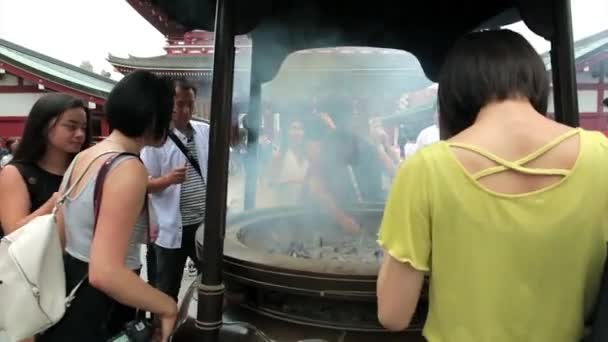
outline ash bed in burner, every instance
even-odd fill
[[[347,234],[329,218],[302,208],[275,208],[250,211],[229,218],[225,237],[224,276],[227,287],[231,290],[243,293],[246,298],[242,306],[264,316],[305,325],[343,330],[362,331],[383,331],[376,318],[376,279],[382,259],[382,252],[376,242],[376,236],[382,214],[382,205],[365,205],[348,211],[362,225],[362,233],[355,235]],[[427,301],[426,291],[421,297],[419,308],[410,331],[418,331],[426,315]]]
[[[292,215],[260,224],[254,224],[240,229],[237,233],[237,239],[246,246],[257,250],[261,250],[272,255],[285,255],[299,259],[313,259],[327,261],[362,263],[378,265],[382,259],[382,249],[377,245],[375,232],[379,228],[374,214],[371,218],[366,216],[367,225],[362,228],[361,232],[353,234],[345,232],[333,222],[318,216],[308,216]]]
[[[328,217],[300,208],[280,208],[264,209],[238,215],[229,219],[225,241],[225,254],[228,263],[239,262],[265,267],[278,268],[286,272],[323,274],[327,276],[348,277],[366,276],[375,278],[379,269],[382,253],[376,242],[376,236],[382,213],[380,205],[372,205],[353,209],[351,213],[362,226],[362,231],[354,236],[345,232]]]

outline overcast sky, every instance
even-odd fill
[[[121,56],[133,55],[138,56],[150,56],[163,54],[164,37],[144,19],[124,0],[0,0],[0,38],[4,39],[76,65],[85,60],[90,60],[98,73],[102,69],[111,70],[111,66],[104,60],[109,53]],[[574,33],[575,39],[580,39],[608,28],[608,0],[572,0]],[[521,24],[514,27],[517,31],[524,33],[539,51],[543,52],[549,49],[549,44],[543,39],[533,35]]]

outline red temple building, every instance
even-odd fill
[[[589,130],[608,131],[608,104],[604,104],[608,96],[608,29],[575,42],[574,56],[576,65],[577,89],[580,117],[580,126]],[[417,98],[411,102],[408,108],[396,114],[382,118],[386,126],[396,127],[400,126],[412,134],[418,131],[418,127],[423,123],[430,125],[432,121],[432,102],[436,96],[431,89],[423,89],[410,94],[410,99]],[[551,71],[550,56],[548,52],[541,55],[550,75]],[[550,93],[548,115],[553,116],[554,110],[553,97]]]
[[[575,42],[575,49],[574,53],[577,72],[577,79],[578,97],[580,117],[580,125],[585,128],[603,131],[608,130],[608,110],[603,103],[604,99],[608,97],[608,29],[593,35]],[[542,55],[549,71],[551,69],[549,52]],[[553,98],[551,94],[549,101],[549,113],[553,113]]]
[[[262,94],[265,111],[264,121],[272,123],[272,118],[268,117],[270,112],[298,112],[302,107],[298,105],[305,102],[314,103],[314,99],[329,96],[338,89],[342,90],[348,88],[348,94],[378,114],[393,112],[396,103],[401,94],[423,88],[430,85],[415,57],[409,53],[396,50],[361,47],[338,47],[299,51],[288,56],[275,79],[264,85]],[[145,69],[164,76],[187,78],[197,83],[199,90],[197,109],[199,117],[208,118],[214,46],[213,33],[202,31],[185,32],[183,27],[167,18],[164,14],[148,1],[128,0],[129,4],[134,8],[166,37],[165,55],[153,57],[138,57],[130,56],[126,58],[110,55],[108,60],[118,72],[125,73],[138,69]],[[233,105],[235,113],[246,112],[248,98],[251,61],[251,41],[245,36],[237,36],[235,42],[236,55],[235,62],[234,101]]]
[[[28,49],[13,43],[0,39],[0,137],[20,136],[29,112],[36,100],[48,92],[61,92],[73,95],[86,101],[92,114],[94,137],[107,134],[108,129],[103,118],[103,106],[107,97],[115,82],[110,79]]]
[[[417,134],[422,128],[432,123],[432,104],[435,100],[435,93],[427,88],[431,85],[424,75],[415,57],[407,52],[393,50],[358,47],[338,47],[300,51],[292,54],[285,60],[276,78],[263,87],[264,121],[271,123],[266,125],[266,131],[272,124],[272,112],[287,112],[298,109],[294,104],[303,101],[314,102],[315,99],[349,87],[349,95],[353,96],[364,110],[368,110],[381,118],[390,133],[397,132],[396,127],[407,127],[408,136]],[[212,33],[201,31],[186,32],[182,26],[170,20],[150,2],[143,0],[128,0],[126,1],[166,37],[165,55],[153,57],[133,57],[123,58],[110,55],[108,61],[122,74],[138,69],[145,69],[161,75],[187,78],[197,83],[199,87],[197,106],[198,116],[208,118],[214,43]],[[608,30],[575,42],[575,57],[577,69],[578,94],[581,127],[603,131],[608,130],[608,108],[604,108],[602,100],[608,96],[606,92],[608,71]],[[236,54],[235,63],[235,113],[246,112],[248,95],[251,54],[251,43],[246,36],[238,36],[235,41]],[[550,70],[549,53],[541,55]],[[403,99],[403,94],[408,94],[407,105],[398,105]],[[553,112],[553,102],[551,97],[549,111]]]

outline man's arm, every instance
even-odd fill
[[[395,174],[396,171],[399,164],[393,160],[389,154],[386,147],[380,145],[377,150],[377,158],[385,172],[388,177],[392,178]]]
[[[141,150],[140,156],[147,170],[149,176],[147,190],[150,193],[155,193],[160,192],[172,185],[182,183],[185,178],[185,168],[179,168],[163,176],[159,161],[159,149],[147,147]]]
[[[149,177],[148,182],[147,191],[150,193],[155,193],[160,192],[164,190],[168,187],[172,185],[172,184],[168,179],[167,175],[163,176],[161,176],[156,178],[152,177]]]
[[[359,224],[338,206],[335,199],[329,191],[325,187],[322,180],[319,178],[313,176],[309,178],[308,184],[311,195],[315,197],[320,203],[329,213],[332,218],[346,231],[350,233],[357,233],[360,229]]]

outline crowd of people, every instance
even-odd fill
[[[385,252],[377,283],[379,321],[389,330],[405,330],[415,311],[426,275],[430,275],[430,307],[423,334],[431,342],[513,341],[570,342],[581,339],[584,324],[592,315],[606,256],[608,185],[602,166],[608,162],[608,141],[604,135],[562,125],[546,118],[549,84],[545,68],[537,53],[523,37],[506,29],[467,34],[454,46],[440,72],[436,124],[423,131],[404,158],[388,141],[386,133],[364,115],[354,116],[349,105],[338,99],[325,103],[319,112],[290,115],[285,136],[272,152],[270,173],[264,176],[280,204],[308,206],[331,216],[349,235],[362,229],[347,209],[357,204],[387,202],[378,239]],[[104,109],[112,134],[95,144],[91,144],[90,118],[85,101],[57,92],[40,97],[31,110],[21,139],[10,142],[0,177],[0,223],[4,234],[10,234],[37,217],[51,212],[58,204],[57,223],[65,250],[64,260],[67,292],[76,287],[81,279],[86,279],[60,323],[34,337],[36,341],[106,341],[143,313],[151,313],[157,323],[157,340],[168,341],[174,327],[181,280],[188,257],[200,265],[195,246],[196,233],[204,229],[210,125],[192,120],[197,89],[185,80],[168,81],[143,70],[126,75],[111,91]],[[140,275],[144,261],[148,271],[146,282]],[[140,260],[143,246],[147,245],[146,259]],[[110,165],[108,173],[100,173],[106,163]]]
[[[13,137],[5,139],[0,137],[0,169],[4,168],[12,159],[16,151],[19,144],[20,138],[17,137]]]

